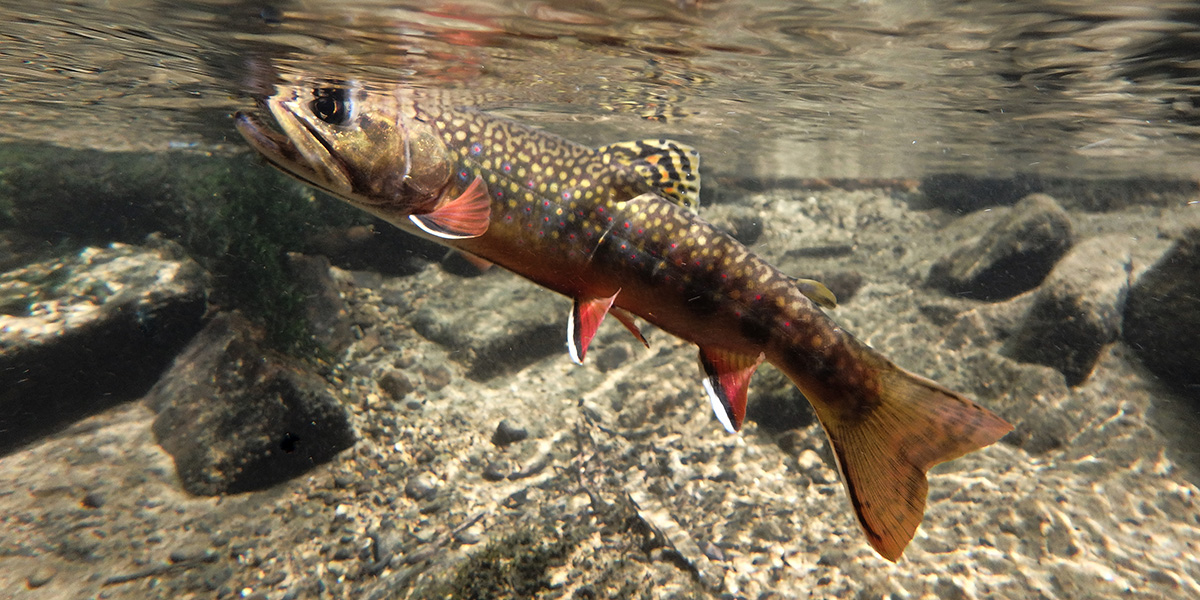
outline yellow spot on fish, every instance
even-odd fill
[[[587,188],[585,187],[590,187],[591,183],[589,179],[584,179],[579,182],[579,186],[582,187]]]
[[[616,203],[616,209],[619,210],[624,210],[626,206],[627,203],[624,201],[620,201]]]
[[[454,136],[457,141],[464,141],[466,138],[466,132],[462,130],[459,130],[455,132]]]
[[[706,236],[699,236],[697,239],[697,243],[701,245],[705,245],[707,243],[707,239]],[[692,232],[696,232],[696,227],[693,226],[691,230]]]

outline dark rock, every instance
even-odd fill
[[[1033,303],[1015,332],[1002,349],[1002,353],[1019,361],[1037,363],[1055,368],[1064,374],[1068,385],[1075,386],[1083,383],[1091,372],[1104,346],[1115,341],[1119,334],[1122,310],[1129,283],[1132,238],[1126,235],[1111,235],[1091,239],[1077,245],[1058,264],[1034,296]]]
[[[985,177],[955,173],[930,174],[921,180],[920,189],[928,206],[964,213],[990,207],[1012,205],[1022,198],[1030,194],[1043,191],[1043,184],[1040,177],[1034,175],[1020,174],[1009,177]]]
[[[488,481],[499,481],[508,478],[514,471],[512,464],[505,459],[501,458],[491,461],[486,465],[482,473],[482,477]]]
[[[596,368],[602,372],[607,372],[617,368],[627,361],[629,357],[629,350],[625,344],[614,344],[604,346],[596,353],[596,357],[593,363]]]
[[[314,340],[324,348],[335,354],[340,354],[354,341],[347,307],[338,290],[337,284],[330,273],[331,263],[325,256],[308,256],[293,252],[287,254],[287,266],[298,291],[304,296],[303,312]]]
[[[1189,396],[1200,400],[1200,319],[1200,227],[1187,230],[1165,255],[1139,278],[1130,290],[1124,313],[1123,338],[1148,369]]]
[[[35,569],[26,579],[26,585],[31,589],[39,588],[47,584],[54,578],[57,573],[55,569],[48,565],[42,565]]]
[[[81,505],[86,508],[96,509],[102,507],[105,503],[105,497],[100,493],[95,491],[87,492],[81,502]]]
[[[158,413],[153,429],[159,444],[172,455],[185,490],[198,495],[217,495],[265,488],[302,473],[355,443],[355,436],[342,406],[326,382],[305,369],[303,364],[262,347],[262,334],[243,318],[229,313],[217,316],[178,357],[172,367],[145,397],[148,405]]]
[[[547,356],[565,351],[566,317],[570,305],[554,301],[555,297],[524,282],[493,269],[488,275],[460,281],[454,286],[442,286],[436,298],[432,294],[425,298],[425,307],[419,309],[412,315],[412,326],[421,335],[447,348],[452,358],[467,366],[467,376],[475,380],[485,380],[503,373],[518,370]]]
[[[492,443],[501,447],[524,440],[528,438],[528,433],[525,428],[515,425],[508,419],[503,419],[498,425],[491,439]]]
[[[200,329],[207,306],[208,275],[173,244],[153,238],[145,248],[116,243],[106,248],[87,248],[77,254],[30,265],[0,275],[0,433],[0,453],[4,453],[75,420],[146,394],[176,352]]]
[[[393,401],[399,401],[405,398],[406,395],[414,390],[414,386],[411,382],[404,374],[397,371],[388,371],[379,379],[378,384],[381,390],[385,392]]]
[[[962,297],[992,301],[1010,298],[1038,286],[1072,244],[1072,227],[1068,216],[1050,196],[1035,194],[1027,197],[1003,214],[996,223],[977,240],[961,246],[935,263],[930,271],[927,282],[931,286]]]

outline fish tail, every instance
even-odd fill
[[[928,488],[926,472],[933,466],[990,445],[1012,430],[1012,426],[1000,417],[968,399],[932,381],[903,370],[872,349],[852,339],[834,362],[836,375],[817,378],[797,368],[782,368],[812,404],[828,437],[854,512],[872,547],[887,560],[897,562],[922,520]]]

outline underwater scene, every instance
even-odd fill
[[[871,0],[281,1],[81,0],[0,5],[0,598],[492,599],[1189,599],[1200,595],[1200,5],[1188,2]]]

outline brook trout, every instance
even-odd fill
[[[246,113],[236,116],[240,132],[266,159],[284,171],[400,227],[468,254],[478,263],[494,263],[571,299],[565,343],[573,361],[581,363],[602,319],[611,312],[643,343],[634,315],[699,346],[703,387],[719,422],[732,433],[742,426],[749,380],[764,359],[781,369],[810,401],[828,437],[852,508],[871,546],[885,559],[897,561],[923,518],[929,467],[992,444],[1013,428],[1007,422],[963,396],[902,369],[836,325],[818,306],[834,306],[834,296],[821,284],[782,273],[696,214],[699,192],[698,154],[684,144],[660,138],[591,148],[414,90],[374,91],[358,85],[281,86],[265,103],[282,132],[267,127]]]

